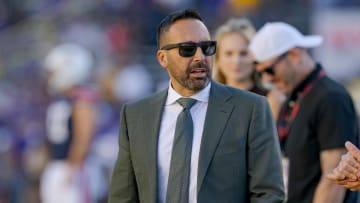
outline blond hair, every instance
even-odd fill
[[[217,42],[218,40],[218,45],[219,47],[219,42],[222,37],[226,34],[233,33],[238,33],[242,35],[248,41],[250,41],[253,37],[255,35],[256,31],[254,27],[248,19],[244,18],[232,18],[220,26],[218,28],[215,32],[215,33],[214,37]],[[217,81],[224,84],[226,83],[224,74],[223,74],[217,66],[216,62],[218,57],[218,51],[215,55],[215,61],[213,69],[213,78]]]

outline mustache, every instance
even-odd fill
[[[207,69],[205,70],[208,71],[210,69],[208,64],[201,62],[197,62],[199,63],[192,64],[189,68],[189,72],[193,71],[195,69],[199,69],[199,68],[203,69]]]

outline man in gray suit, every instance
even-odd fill
[[[219,84],[211,80],[212,58],[216,50],[216,41],[210,41],[210,35],[199,14],[191,10],[181,10],[173,13],[163,19],[158,28],[158,45],[157,58],[161,66],[167,70],[170,78],[169,88],[137,102],[124,105],[121,114],[119,152],[111,183],[109,198],[110,203],[139,202],[150,203],[161,202],[188,203],[197,203],[263,202],[270,203],[284,201],[284,196],[279,144],[272,116],[266,98],[254,94]],[[192,107],[184,105],[179,100],[192,100]],[[181,121],[180,114],[187,118],[186,122]],[[183,127],[180,134],[178,125]],[[186,142],[190,136],[190,144]]]

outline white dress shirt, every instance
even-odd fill
[[[179,94],[172,88],[170,82],[169,86],[167,99],[164,108],[161,121],[158,143],[157,161],[158,175],[158,185],[159,199],[160,203],[165,203],[170,166],[172,149],[176,123],[178,115],[184,108],[180,105],[176,101],[183,96]],[[189,203],[197,203],[197,183],[198,163],[201,141],[209,97],[211,82],[204,89],[189,97],[198,100],[190,110],[192,117],[194,129],[191,157],[191,162],[189,186]]]

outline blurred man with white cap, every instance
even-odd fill
[[[311,35],[305,36],[292,26],[282,22],[274,22],[265,24],[257,33],[251,42],[249,48],[258,72],[265,76],[281,91],[288,97],[280,112],[277,123],[280,142],[284,156],[288,161],[288,193],[287,202],[291,203],[300,202],[356,202],[356,193],[341,188],[326,178],[325,175],[335,168],[345,150],[344,143],[348,140],[354,143],[358,143],[358,130],[356,114],[352,100],[347,91],[339,84],[327,77],[320,64],[315,61],[306,49],[317,47],[323,42],[321,36]]]

